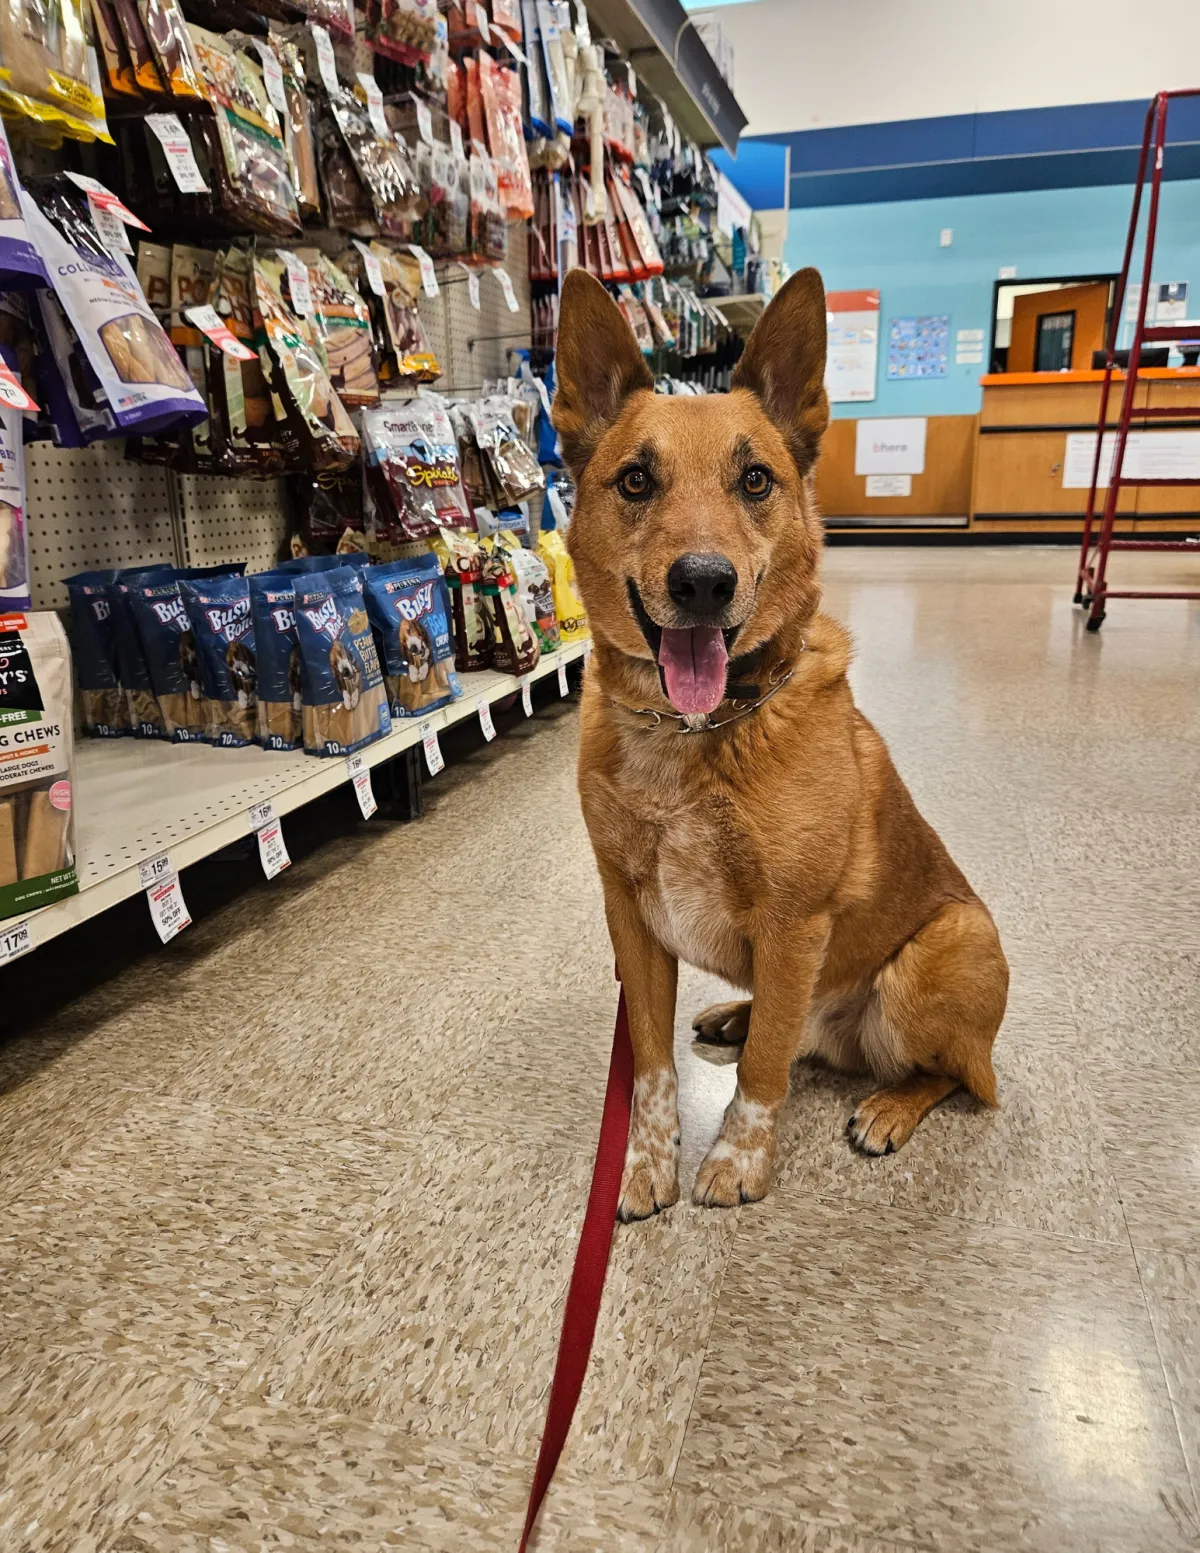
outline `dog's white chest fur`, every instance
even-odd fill
[[[714,821],[687,808],[672,815],[660,829],[655,872],[644,891],[642,905],[649,926],[661,943],[681,960],[740,985],[749,985],[750,949],[741,927],[729,910],[718,861],[723,847]]]

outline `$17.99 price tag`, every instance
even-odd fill
[[[6,963],[30,951],[33,946],[28,919],[5,926],[0,932],[0,964]]]

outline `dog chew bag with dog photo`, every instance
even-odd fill
[[[22,190],[22,207],[29,232],[55,279],[55,293],[99,386],[95,395],[111,416],[117,434],[149,434],[181,420],[191,423],[206,420],[208,409],[145,298],[135,276],[122,255],[108,252],[75,196],[80,192],[60,178],[39,189],[37,199]]]
[[[539,537],[537,551],[549,571],[553,589],[555,607],[562,639],[564,645],[588,639],[591,635],[584,606],[575,582],[574,566],[562,536],[557,530],[543,530]]]
[[[437,556],[431,554],[418,560],[368,568],[364,577],[367,605],[382,664],[393,719],[420,717],[459,698],[463,692],[455,668],[448,592]]]
[[[257,728],[255,643],[248,582],[244,576],[229,576],[197,581],[181,580],[180,589],[194,631],[200,686],[206,712],[209,741],[221,747],[238,747],[253,743]]]
[[[301,652],[304,747],[309,753],[324,756],[347,756],[391,731],[389,704],[365,602],[362,578],[355,569],[345,567],[296,579],[296,623]]]
[[[126,595],[138,630],[151,684],[169,737],[175,743],[202,742],[209,738],[208,720],[202,697],[195,633],[182,597],[179,581],[172,579],[129,587]]]
[[[72,676],[70,651],[63,626],[54,612],[0,614],[0,918],[33,910],[78,891],[74,861]]]
[[[88,737],[112,738],[130,735],[132,731],[127,700],[119,680],[110,587],[116,576],[115,571],[92,571],[77,574],[65,580],[71,609],[70,633],[83,729]]]
[[[286,751],[299,748],[303,742],[301,657],[295,617],[295,589],[298,578],[294,573],[277,571],[252,575],[249,582],[258,674],[257,742],[269,751]]]

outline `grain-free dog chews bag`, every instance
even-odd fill
[[[255,643],[248,580],[241,576],[227,576],[198,581],[182,580],[179,585],[194,633],[201,691],[207,717],[208,739],[220,747],[236,747],[252,743],[257,730]]]
[[[387,695],[365,605],[362,580],[358,573],[348,567],[296,579],[296,622],[302,658],[304,748],[316,755],[346,755],[390,732],[391,724]]]
[[[418,560],[368,568],[364,578],[367,606],[381,658],[392,718],[419,717],[458,698],[463,693],[454,666],[454,649],[448,591],[437,557],[432,554]]]
[[[166,732],[173,742],[203,742],[208,736],[208,721],[202,695],[196,637],[177,581],[172,579],[128,587],[126,596],[139,634],[151,684],[163,718]]]
[[[117,575],[112,571],[83,572],[65,580],[71,607],[71,637],[83,728],[87,736],[107,738],[125,736],[132,732],[127,701],[118,676],[110,586]]]
[[[73,810],[72,682],[70,654],[65,634],[56,614],[42,613],[0,615],[0,919],[38,908],[78,890],[74,861]]]
[[[298,748],[303,742],[301,656],[295,618],[295,575],[282,572],[254,574],[248,579],[255,639],[258,676],[257,742],[269,750],[288,750]]]

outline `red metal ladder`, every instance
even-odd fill
[[[1107,600],[1115,598],[1200,599],[1200,589],[1181,591],[1114,590],[1107,585],[1107,564],[1111,551],[1187,551],[1200,557],[1200,537],[1172,539],[1113,538],[1113,529],[1121,489],[1131,487],[1200,486],[1200,475],[1165,477],[1126,476],[1124,468],[1130,424],[1169,419],[1173,422],[1194,422],[1200,430],[1200,404],[1135,407],[1142,346],[1149,343],[1200,339],[1200,322],[1146,325],[1146,315],[1151,283],[1166,141],[1168,104],[1174,98],[1200,96],[1200,88],[1159,92],[1148,106],[1125,252],[1107,329],[1105,370],[1101,391],[1093,468],[1084,524],[1074,601],[1088,611],[1087,630],[1096,632],[1105,618]],[[1141,289],[1116,435],[1113,459],[1097,533],[1096,501],[1101,484],[1101,468],[1117,341],[1133,254],[1148,164],[1151,168]],[[1195,384],[1200,398],[1199,377]]]

